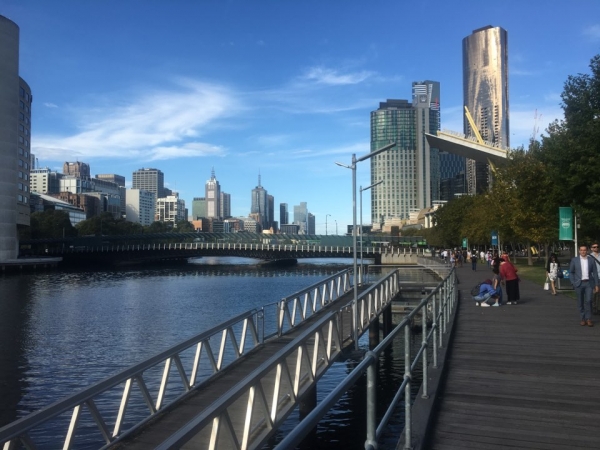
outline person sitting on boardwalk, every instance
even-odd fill
[[[491,299],[495,299],[495,304],[491,306],[500,306],[499,301],[499,296],[497,291],[492,284],[492,280],[487,279],[481,283],[479,289],[479,294],[473,297],[476,303],[476,306],[488,307],[491,305],[487,302]]]
[[[591,257],[587,255],[587,246],[582,244],[579,248],[579,256],[575,257],[571,260],[569,269],[571,282],[575,289],[578,306],[581,318],[580,325],[592,327],[593,323],[591,319],[592,311],[592,292],[598,292],[598,274],[595,262]]]

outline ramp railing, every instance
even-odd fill
[[[250,310],[180,343],[161,353],[51,405],[0,428],[0,444],[5,450],[18,448],[19,444],[30,450],[40,448],[37,442],[48,438],[40,436],[40,428],[51,428],[55,440],[60,440],[63,449],[72,448],[83,419],[86,428],[94,428],[100,445],[113,443],[135,431],[153,418],[163,409],[182,398],[192,390],[207,382],[234,362],[263,343],[265,339],[271,336],[284,334],[351,289],[349,271],[344,270],[290,296],[277,303]],[[282,315],[291,319],[283,320]]]

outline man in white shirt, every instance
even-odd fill
[[[592,327],[593,323],[591,319],[592,313],[592,294],[598,292],[598,273],[596,264],[592,258],[587,255],[587,245],[580,245],[579,250],[579,256],[575,257],[571,260],[569,269],[571,281],[575,289],[576,293],[577,303],[581,318],[580,325]]]

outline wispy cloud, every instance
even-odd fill
[[[50,108],[58,108],[58,105],[57,105],[53,103],[45,102],[47,103],[43,103],[44,106]]]
[[[199,138],[208,126],[232,114],[237,114],[243,107],[226,88],[181,78],[172,89],[154,90],[149,91],[125,105],[113,107],[77,108],[72,110],[73,120],[77,117],[86,118],[77,124],[77,133],[68,136],[46,135],[37,137],[33,142],[34,152],[41,157],[48,159],[63,159],[67,157],[76,157],[95,158],[99,157],[122,158],[138,158],[144,160],[151,160],[221,154],[224,150],[220,147],[200,142]]]
[[[589,39],[595,41],[599,41],[600,39],[600,25],[596,24],[585,28],[583,31],[583,35]]]
[[[320,66],[309,68],[301,78],[301,79],[317,83],[317,84],[332,85],[351,85],[358,84],[373,76],[376,73],[369,71],[363,71],[351,73],[341,73],[337,70]]]

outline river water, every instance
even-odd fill
[[[352,260],[306,260],[291,268],[267,268],[257,265],[257,261],[243,258],[201,258],[183,266],[105,271],[59,271],[0,275],[0,427],[48,405],[245,311],[277,301],[348,267]],[[309,448],[347,449],[364,448],[365,430],[365,390],[362,382],[345,396],[319,425],[316,441]],[[379,368],[381,403],[400,385],[403,375],[403,345],[397,345],[383,358]],[[318,400],[324,398],[355,365],[357,361],[347,360],[335,364],[318,383]],[[389,435],[381,448],[393,448],[394,439],[401,431],[403,426],[400,412],[389,428]],[[299,420],[294,413],[267,447],[273,447]],[[364,337],[359,345],[365,349],[368,345]]]

